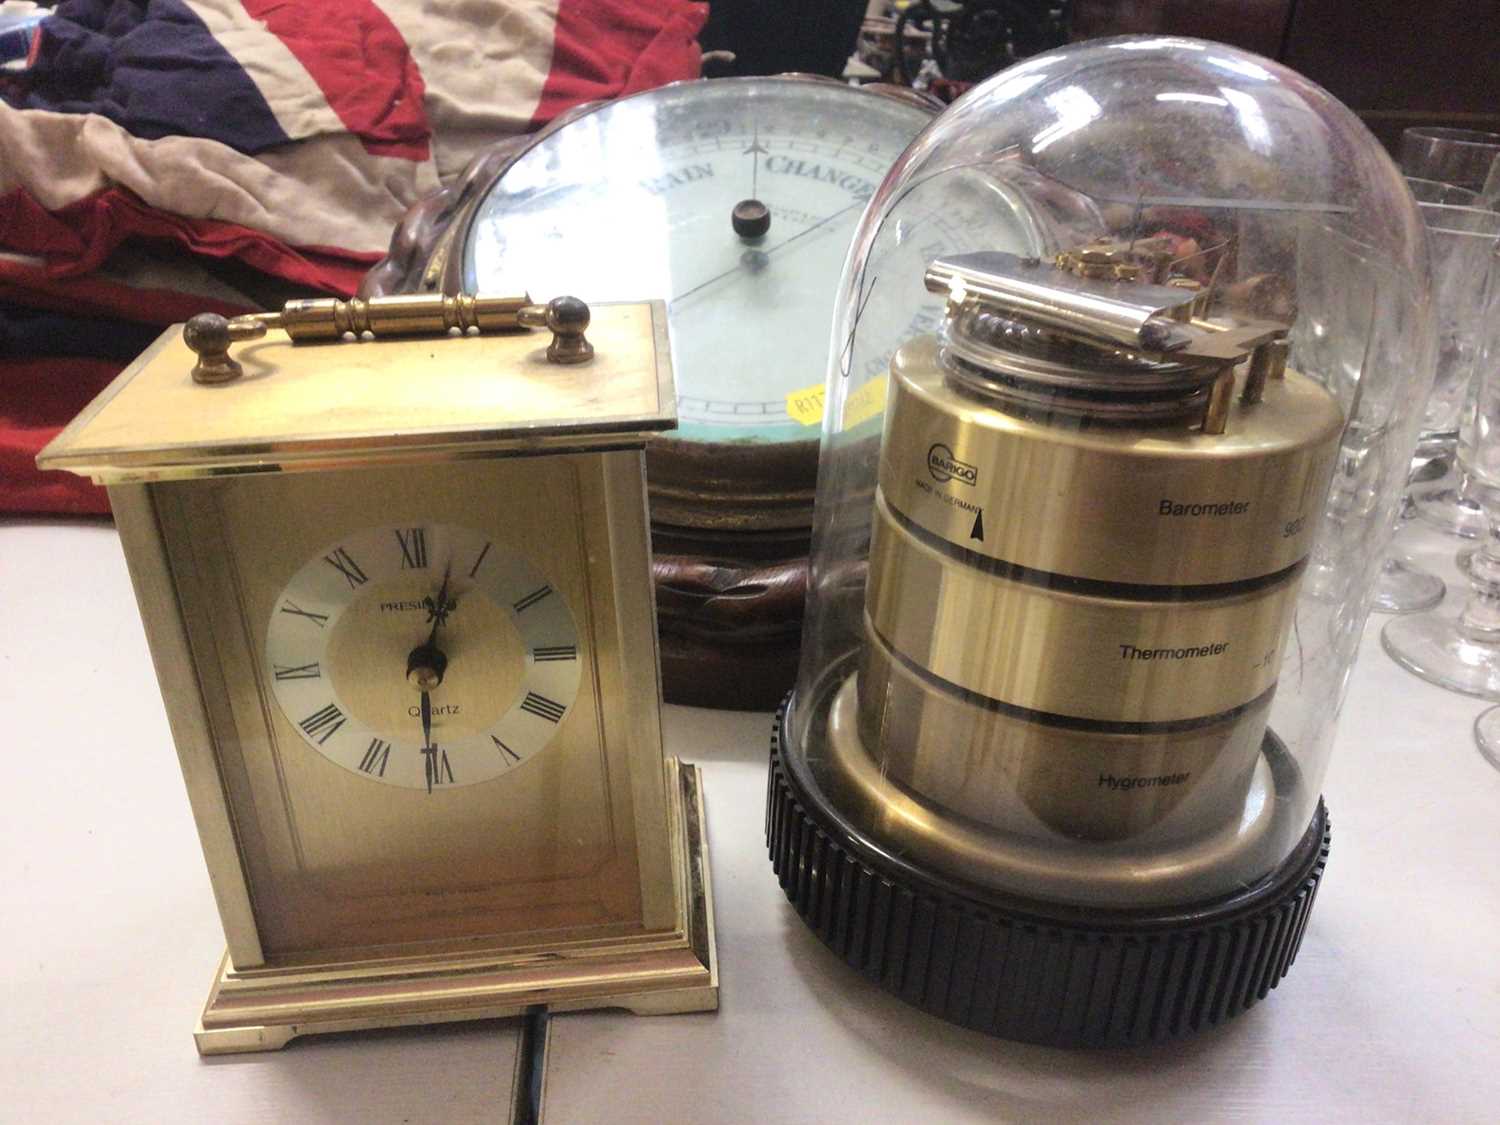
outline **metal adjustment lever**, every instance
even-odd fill
[[[227,354],[231,344],[263,337],[269,329],[280,329],[294,341],[337,341],[348,335],[380,337],[447,334],[451,332],[510,330],[545,326],[554,334],[546,354],[550,363],[569,364],[587,362],[595,352],[584,334],[591,317],[587,304],[575,297],[558,297],[544,305],[531,304],[529,297],[425,294],[347,300],[315,299],[286,302],[282,310],[228,318],[210,312],[193,316],[184,327],[184,341],[199,357],[190,374],[197,383],[218,384],[234,380],[244,373],[241,364]]]
[[[1162,418],[1200,411],[1202,433],[1224,435],[1236,389],[1236,368],[1249,359],[1241,401],[1248,407],[1262,400],[1268,379],[1283,379],[1288,351],[1286,322],[1232,314],[1212,316],[1213,291],[1190,279],[1167,276],[1163,285],[1141,279],[1166,273],[1171,262],[1153,261],[1154,248],[1147,247],[1140,262],[1106,244],[1094,243],[1062,253],[1051,263],[996,250],[935,259],[926,270],[925,288],[948,296],[949,329],[943,345],[953,375],[982,393],[1045,406],[1049,412]],[[1054,348],[1065,340],[1071,360],[1034,362],[1037,351]]]

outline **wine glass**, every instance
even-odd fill
[[[1485,528],[1468,566],[1471,594],[1456,618],[1427,613],[1394,618],[1382,630],[1382,645],[1399,664],[1423,678],[1451,690],[1500,700],[1500,252],[1491,244],[1481,279],[1475,279],[1483,294],[1476,334],[1473,395],[1463,420],[1461,450],[1473,498],[1485,515]]]
[[[1385,490],[1381,483],[1398,474],[1407,479],[1415,462],[1406,457],[1399,465],[1389,463],[1384,421],[1371,426],[1370,419],[1389,419],[1396,407],[1388,400],[1391,388],[1388,382],[1367,377],[1375,342],[1382,334],[1401,331],[1391,320],[1382,291],[1398,286],[1368,245],[1350,236],[1336,219],[1311,218],[1300,229],[1296,285],[1298,314],[1292,328],[1293,353],[1300,369],[1320,371],[1327,387],[1351,415],[1330,485],[1329,520],[1314,546],[1303,588],[1319,600],[1337,602],[1346,596],[1335,587],[1347,580],[1346,569],[1338,560],[1353,553],[1376,565],[1374,607],[1390,612],[1424,610],[1442,599],[1445,589],[1442,580],[1383,550],[1385,542],[1345,542],[1340,529],[1345,526],[1369,528],[1368,511]]]
[[[1500,240],[1500,214],[1486,209],[1429,203],[1418,203],[1428,230],[1434,300],[1439,322],[1439,356],[1434,391],[1428,401],[1418,445],[1418,457],[1451,461],[1458,442],[1459,421],[1472,382],[1485,299],[1484,283],[1495,244]],[[1412,492],[1415,513],[1426,522],[1450,534],[1472,539],[1483,531],[1485,520],[1478,503],[1470,494],[1469,475],[1459,454],[1457,471]]]
[[[1474,724],[1475,740],[1481,753],[1489,763],[1500,770],[1500,705],[1488,709],[1479,715]]]
[[[1420,126],[1403,130],[1400,165],[1404,174],[1453,185],[1480,193],[1484,206],[1493,206],[1500,197],[1500,178],[1496,174],[1497,159],[1500,155],[1500,134],[1466,129]]]
[[[1453,534],[1472,534],[1476,508],[1464,493],[1461,472],[1456,481],[1450,472],[1457,443],[1459,415],[1471,376],[1482,286],[1475,286],[1475,276],[1483,278],[1491,248],[1500,235],[1500,214],[1488,210],[1443,203],[1418,203],[1428,230],[1434,289],[1442,329],[1436,379],[1426,404],[1401,515],[1403,521],[1416,511],[1426,520]],[[1383,557],[1372,600],[1372,610],[1388,613],[1412,613],[1432,608],[1445,596],[1443,580],[1391,551]],[[1476,198],[1475,194],[1450,185],[1407,178],[1415,194],[1455,199]]]
[[[1480,192],[1447,183],[1406,174],[1405,180],[1415,199],[1420,203],[1432,203],[1466,207],[1484,207]]]

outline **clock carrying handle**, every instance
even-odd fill
[[[532,304],[528,296],[415,294],[368,298],[292,300],[279,311],[256,313],[230,319],[214,313],[198,313],[184,327],[184,341],[199,357],[191,372],[195,383],[216,384],[239,378],[243,367],[227,353],[233,343],[260,338],[274,327],[295,341],[337,341],[349,338],[438,335],[545,327],[554,334],[547,351],[547,361],[566,365],[587,362],[595,353],[585,334],[591,315],[586,302],[571,296],[557,297],[544,305]]]

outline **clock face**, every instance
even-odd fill
[[[492,780],[518,767],[552,744],[578,694],[581,668],[577,627],[564,595],[526,559],[492,536],[454,523],[367,527],[329,544],[306,561],[275,598],[265,634],[264,671],[278,707],[306,746],[338,766],[375,782],[434,793]]]

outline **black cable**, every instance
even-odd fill
[[[550,1015],[543,1004],[532,1008],[522,1020],[518,1050],[518,1065],[513,1093],[514,1099],[512,1118],[513,1125],[540,1125],[548,1048]]]

